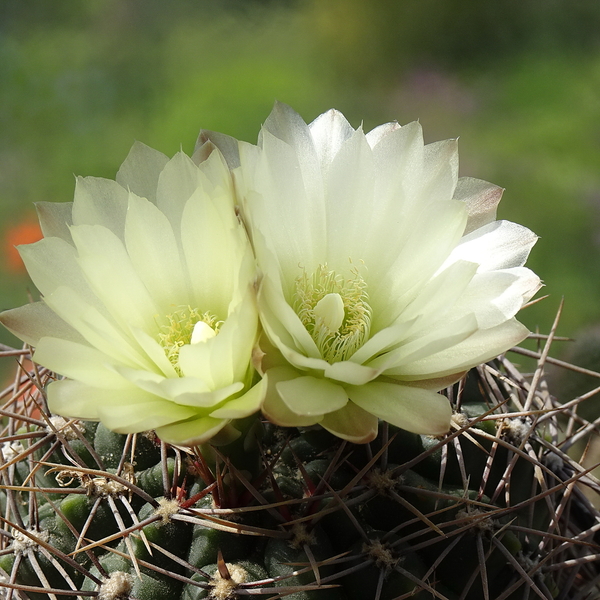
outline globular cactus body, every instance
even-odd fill
[[[100,425],[56,418],[46,412],[42,384],[53,375],[42,370],[28,374],[40,384],[25,396],[7,393],[2,452],[2,585],[6,598],[98,598],[102,600],[227,600],[255,595],[296,600],[388,600],[405,598],[461,600],[543,598],[580,599],[599,597],[595,531],[600,515],[580,490],[581,483],[598,492],[596,481],[560,450],[560,406],[547,392],[533,391],[511,363],[504,359],[479,368],[447,392],[456,409],[451,432],[443,437],[420,436],[382,424],[376,441],[363,445],[347,444],[318,427],[304,429],[282,428],[258,420],[246,422],[243,436],[229,446],[186,449],[168,446],[151,433],[119,435]]]

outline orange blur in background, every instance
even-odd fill
[[[25,266],[18,252],[16,246],[24,244],[29,244],[40,240],[43,236],[37,219],[33,216],[30,216],[14,225],[7,230],[4,237],[2,253],[6,270],[15,274],[25,273]]]

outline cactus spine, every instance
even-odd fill
[[[556,398],[546,389],[543,370],[546,353],[540,354],[534,377],[523,375],[505,356],[471,371],[465,379],[446,391],[455,409],[451,433],[441,438],[416,435],[381,424],[378,438],[369,445],[346,444],[318,427],[292,430],[249,419],[244,436],[228,446],[185,448],[168,446],[152,433],[119,435],[95,423],[64,420],[47,412],[43,388],[55,375],[35,365],[25,366],[29,351],[3,348],[4,360],[20,359],[14,380],[3,392],[0,486],[0,561],[2,598],[132,600],[193,600],[204,598],[223,600],[253,596],[299,600],[399,600],[405,598],[460,600],[513,600],[529,598],[591,599],[600,597],[597,545],[599,481],[565,451],[574,441],[596,435],[596,425],[578,415],[577,407],[589,397]]]

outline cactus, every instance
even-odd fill
[[[580,599],[600,597],[597,543],[598,512],[598,481],[562,449],[570,444],[563,431],[580,438],[594,431],[594,425],[579,416],[570,397],[555,398],[546,390],[543,369],[546,353],[541,354],[533,378],[522,374],[505,356],[471,370],[465,378],[445,392],[455,409],[450,433],[436,438],[406,432],[381,422],[378,438],[369,444],[355,445],[338,439],[320,427],[282,428],[252,417],[243,422],[244,435],[228,445],[185,448],[167,445],[152,432],[124,435],[111,432],[101,424],[63,419],[48,412],[44,388],[56,375],[27,361],[30,351],[4,348],[5,361],[18,357],[18,371],[2,395],[0,570],[3,598],[131,600],[223,600],[253,596],[299,600],[387,600],[407,598],[460,600],[545,598]]]

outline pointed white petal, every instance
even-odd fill
[[[96,177],[77,177],[72,213],[73,225],[100,225],[110,230],[122,240],[127,209],[128,192],[115,181]]]
[[[466,314],[455,321],[445,322],[439,322],[433,327],[420,332],[414,335],[412,340],[406,342],[394,350],[377,357],[368,365],[380,369],[385,375],[402,365],[409,364],[431,355],[435,355],[445,350],[454,348],[460,343],[472,336],[478,331],[476,317],[472,314]]]
[[[366,139],[372,149],[383,140],[386,136],[402,127],[395,121],[380,125],[373,129],[366,134]]]
[[[465,236],[452,252],[443,268],[457,260],[466,260],[472,262],[476,262],[480,265],[479,272],[523,266],[529,254],[531,249],[538,239],[536,235],[527,228],[508,221],[495,221],[476,230]]]
[[[406,381],[430,378],[435,378],[467,370],[472,367],[489,361],[522,341],[526,338],[529,332],[526,327],[514,319],[512,319],[491,329],[481,330],[455,346],[417,361],[386,371],[386,374]]]
[[[308,127],[314,143],[318,157],[324,170],[327,170],[346,140],[350,138],[354,134],[354,130],[340,111],[332,109],[318,116]]]
[[[328,170],[325,181],[327,192],[325,205],[326,211],[327,265],[334,270],[348,268],[348,258],[356,261],[370,258],[361,253],[365,245],[364,240],[370,238],[369,232],[374,202],[375,173],[372,152],[361,130],[357,130],[351,138],[347,139],[336,155]]]
[[[462,313],[471,312],[476,315],[479,327],[483,329],[494,327],[513,317],[534,294],[539,290],[542,285],[539,277],[525,267],[515,267],[515,268],[478,273],[464,291],[452,309],[454,316]]]
[[[120,168],[116,176],[116,181],[124,188],[129,191],[156,204],[156,193],[159,176],[169,160],[167,156],[162,153],[151,148],[140,142],[136,141],[130,151]]]
[[[468,214],[468,221],[465,230],[465,235],[475,230],[496,220],[496,211],[504,190],[498,186],[481,180],[467,177],[463,177],[458,179],[457,185],[454,196],[455,199],[465,202]]]
[[[122,242],[113,232],[99,225],[79,225],[72,228],[72,233],[79,255],[77,260],[86,278],[94,292],[118,324],[126,331],[130,326],[141,328],[148,332],[158,332],[156,316],[160,314],[158,308],[140,279]]]
[[[180,230],[184,208],[188,200],[198,187],[200,182],[200,174],[198,168],[189,157],[180,151],[166,164],[159,177],[156,193],[156,203],[161,212],[165,214],[170,221],[176,236]]]
[[[240,164],[238,142],[235,138],[221,133],[208,130],[201,130],[198,137],[195,148],[194,157],[199,153],[205,144],[212,143],[222,154],[230,169],[236,169]]]
[[[127,251],[134,269],[163,316],[172,313],[177,307],[190,305],[191,301],[180,254],[173,230],[168,219],[154,204],[131,193],[125,226],[125,240]]]

